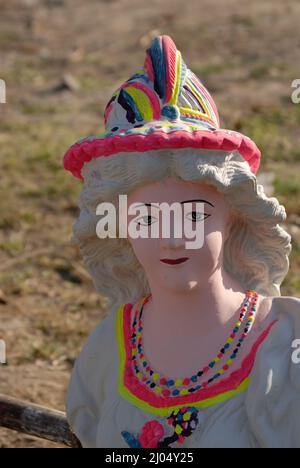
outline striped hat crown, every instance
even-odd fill
[[[164,149],[189,148],[196,148],[210,150],[237,151],[248,164],[252,172],[256,174],[260,164],[261,154],[255,143],[248,137],[236,131],[220,128],[218,112],[212,97],[199,79],[192,71],[188,69],[174,43],[170,37],[163,35],[155,38],[146,52],[146,56],[143,68],[139,70],[117,89],[108,103],[104,113],[105,131],[99,135],[91,135],[80,140],[71,146],[64,155],[64,167],[76,177],[83,179],[82,168],[93,159],[132,152],[141,152]]]
[[[132,76],[115,92],[105,108],[104,119],[106,131],[113,133],[122,130],[144,126],[153,121],[170,120],[180,120],[197,124],[208,130],[213,130],[220,127],[218,111],[212,97],[199,79],[186,65],[181,55],[173,41],[169,36],[163,35],[155,38],[146,52],[146,56],[143,68],[139,70]]]

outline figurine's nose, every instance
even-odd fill
[[[170,249],[171,250],[178,250],[184,248],[184,242],[182,238],[169,237],[171,238],[167,239],[161,239],[161,248],[164,250]]]
[[[176,250],[183,249],[185,246],[185,240],[183,234],[184,233],[181,233],[181,237],[175,237],[176,232],[175,231],[171,226],[170,231],[170,235],[167,237],[163,237],[163,235],[160,239],[160,243],[161,249],[165,250],[169,249],[172,250]]]

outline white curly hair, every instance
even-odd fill
[[[146,275],[135,255],[128,239],[111,238],[101,239],[96,235],[96,225],[100,218],[96,214],[96,207],[101,202],[114,202],[118,214],[118,194],[128,194],[135,189],[148,183],[160,180],[170,176],[188,181],[211,184],[224,195],[234,214],[230,232],[224,246],[224,267],[229,274],[240,282],[246,288],[256,289],[258,293],[269,296],[280,296],[280,286],[289,269],[288,257],[291,251],[291,237],[280,224],[286,220],[286,211],[276,198],[266,196],[263,186],[258,183],[247,162],[235,151],[206,150],[187,148],[185,149],[165,149],[133,153],[123,152],[112,156],[96,158],[84,165],[82,172],[84,183],[79,199],[80,215],[73,227],[72,242],[79,247],[85,266],[92,278],[97,291],[108,300],[107,309],[112,312],[121,303],[134,303],[150,291]]]

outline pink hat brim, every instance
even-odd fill
[[[104,137],[91,137],[73,144],[64,156],[64,168],[69,171],[76,177],[83,180],[81,173],[84,164],[89,162],[93,159],[101,157],[107,157],[122,152],[143,152],[151,150],[182,148],[194,148],[214,150],[234,151],[238,151],[248,164],[252,172],[256,174],[260,165],[261,152],[253,141],[248,137],[240,133],[224,129],[218,129],[213,131],[209,130],[199,130],[193,131],[177,130],[167,133],[163,131],[156,130],[155,132],[145,135],[141,134],[134,134],[123,136],[117,134]]]

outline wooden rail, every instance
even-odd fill
[[[56,443],[60,443],[72,448],[82,448],[80,442],[71,430],[67,421],[65,413],[22,401],[0,394],[0,427],[4,427],[10,429],[29,435],[48,440]]]

